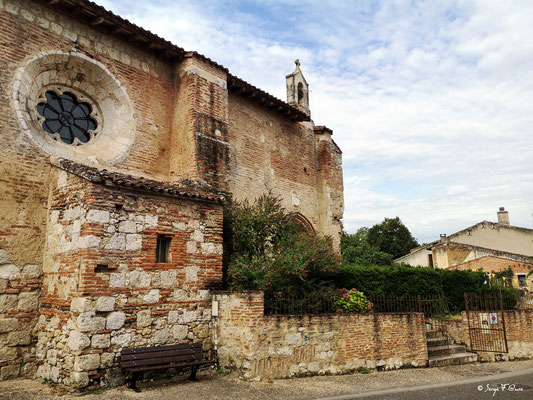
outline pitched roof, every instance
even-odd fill
[[[213,188],[207,184],[202,184],[188,180],[184,180],[180,182],[162,182],[142,177],[138,177],[118,172],[113,172],[106,169],[100,169],[83,165],[67,159],[58,159],[52,164],[81,178],[85,179],[91,182],[108,186],[117,186],[131,189],[148,191],[171,196],[184,197],[194,199],[204,200],[221,203],[225,200],[223,193]]]
[[[228,90],[248,98],[259,105],[274,111],[295,121],[309,121],[310,117],[305,113],[272,95],[229,73],[228,69],[205,56],[193,51],[187,51],[180,47],[139,26],[88,0],[32,0],[60,13],[67,15],[101,32],[127,42],[131,45],[168,62],[178,62],[187,57],[196,57],[228,73]]]

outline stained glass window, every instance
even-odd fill
[[[43,129],[48,133],[52,135],[58,134],[59,138],[65,143],[74,145],[76,137],[80,143],[87,143],[91,138],[89,131],[95,130],[97,126],[96,122],[91,116],[92,109],[91,105],[85,102],[79,102],[74,94],[67,92],[59,95],[52,91],[47,91],[45,94],[46,102],[37,104],[37,112],[46,119],[42,125]],[[56,140],[58,136],[53,136]]]

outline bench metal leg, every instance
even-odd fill
[[[138,372],[133,372],[132,375],[129,386],[128,387],[138,393],[142,391],[137,387],[137,382],[138,376],[141,374]]]
[[[198,381],[197,377],[196,376],[197,368],[199,367],[195,366],[192,366],[191,369],[191,374],[189,378],[187,379],[194,381]]]

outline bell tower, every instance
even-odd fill
[[[298,59],[295,62],[296,67],[294,71],[286,76],[287,96],[287,100],[288,104],[299,107],[298,108],[302,111],[309,115],[310,114],[309,105],[309,88],[300,68],[300,63]]]

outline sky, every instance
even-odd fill
[[[316,125],[327,125],[334,132],[333,138],[343,151],[345,209],[343,223],[347,232],[379,223],[386,217],[400,217],[420,243],[436,240],[441,233],[450,234],[484,220],[497,221],[496,212],[500,206],[508,210],[512,225],[533,228],[533,0],[426,1],[325,1],[286,0],[218,1],[146,0],[139,2],[124,0],[95,0],[98,4],[187,50],[195,50],[225,66],[235,75],[281,99],[286,101],[285,75],[294,70],[294,60],[298,58],[310,89],[311,116]]]

